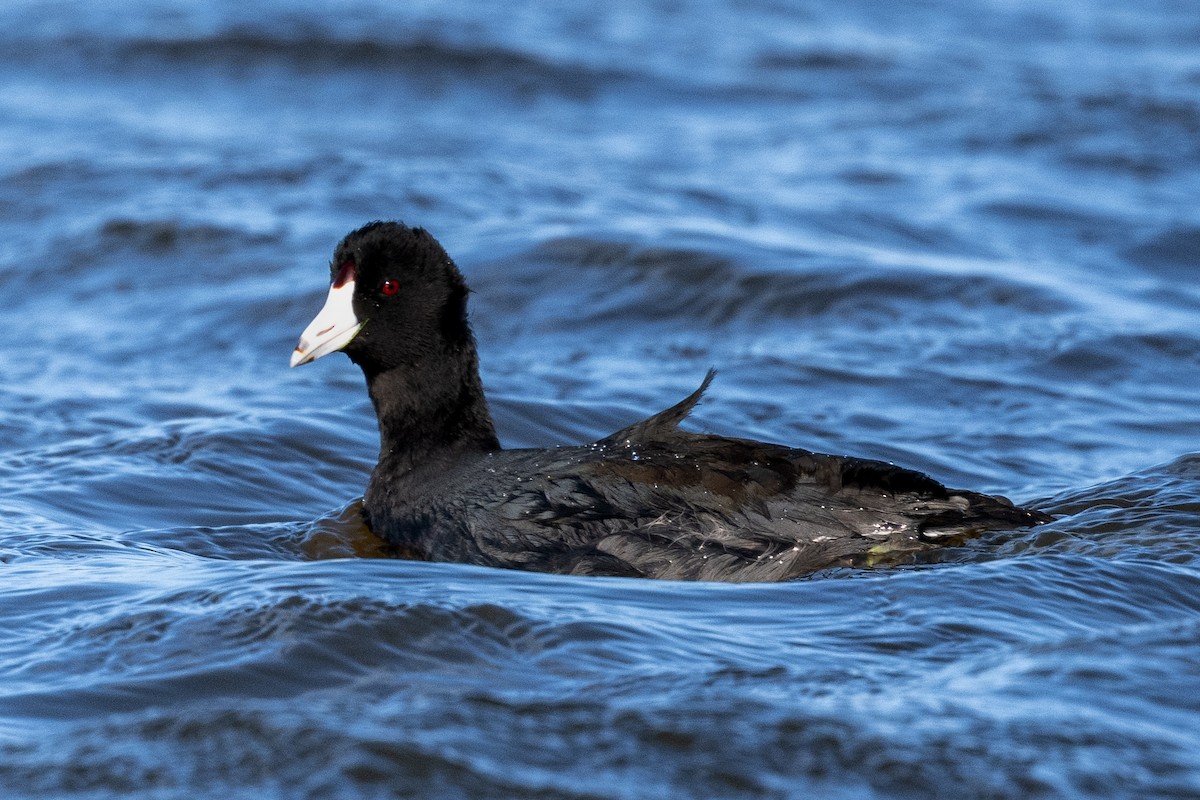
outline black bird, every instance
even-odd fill
[[[479,375],[476,345],[467,314],[468,287],[452,259],[428,232],[396,222],[373,222],[347,235],[334,252],[327,302],[302,335],[290,360],[293,367],[341,349],[362,369],[378,419],[382,450],[363,499],[363,513],[369,527],[406,557],[558,573],[726,581],[779,581],[829,567],[886,564],[990,530],[1029,527],[1052,519],[1039,511],[1018,508],[1004,498],[948,488],[927,475],[878,461],[820,454],[775,444],[689,432],[678,428],[714,377],[711,370],[697,391],[676,405],[591,444],[549,449],[501,449]]]

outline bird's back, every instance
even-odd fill
[[[591,445],[540,450],[504,450],[465,457],[451,467],[436,465],[437,481],[412,483],[414,491],[372,520],[372,528],[437,560],[468,560],[497,566],[568,573],[734,581],[785,580],[831,566],[893,563],[913,553],[967,538],[991,529],[1021,527],[1048,521],[1044,514],[1017,508],[1003,498],[949,489],[924,474],[877,461],[820,454],[784,446],[684,431],[677,426],[699,397],[699,391],[684,402]],[[368,515],[375,514],[368,491]]]

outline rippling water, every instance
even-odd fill
[[[157,2],[10,3],[0,13],[0,281],[7,333],[0,357],[0,779],[4,798],[386,797],[541,798],[1200,797],[1200,217],[1200,21],[1192,3],[868,2],[531,3]],[[384,559],[356,512],[378,442],[360,375],[341,357],[289,372],[290,346],[322,301],[326,261],[340,235],[373,218],[400,218],[436,233],[469,276],[487,386],[506,445],[539,446],[593,439],[684,396],[713,365],[721,376],[692,421],[698,428],[895,461],[1062,515],[1043,529],[993,535],[898,570],[832,571],[788,585],[729,586],[560,577]]]

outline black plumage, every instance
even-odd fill
[[[563,573],[729,581],[778,581],[834,566],[888,563],[989,530],[1037,525],[1051,519],[1038,511],[1018,508],[1003,498],[948,488],[924,474],[878,461],[819,454],[780,445],[683,431],[679,426],[712,380],[712,371],[698,390],[677,405],[589,445],[548,449],[501,450],[480,380],[475,342],[467,318],[467,286],[451,258],[428,232],[393,222],[374,222],[348,235],[334,251],[330,308],[340,279],[346,292],[342,318],[324,310],[302,338],[292,363],[301,363],[340,348],[363,369],[381,433],[381,453],[364,497],[364,515],[370,528],[408,557]]]

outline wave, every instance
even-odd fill
[[[406,562],[226,563],[198,560],[164,564],[130,582],[130,569],[153,564],[98,560],[80,584],[24,594],[22,624],[5,641],[21,658],[0,658],[6,731],[21,730],[21,742],[0,741],[0,781],[41,791],[137,792],[287,785],[305,795],[423,784],[454,796],[610,797],[604,785],[660,789],[663,795],[757,797],[831,785],[868,793],[962,796],[986,786],[995,798],[1050,794],[1021,753],[1063,754],[1055,788],[1113,787],[1133,764],[1141,775],[1162,775],[1141,789],[1166,789],[1189,761],[1190,717],[1196,710],[1185,666],[1200,630],[1197,576],[1170,565],[1047,554],[997,563],[942,565],[841,580],[735,587],[570,578]],[[1081,746],[1104,758],[1070,760]],[[1145,712],[1164,724],[1146,726]]]
[[[1102,378],[1108,381],[1142,377],[1149,378],[1195,367],[1200,361],[1200,338],[1184,332],[1121,334],[1098,331],[1074,336],[1057,344],[1052,354],[1033,366],[1037,373],[1053,378],[1076,377],[1093,384]]]
[[[593,326],[684,319],[716,328],[752,322],[757,326],[830,315],[844,323],[855,317],[921,315],[963,308],[974,314],[985,308],[1000,309],[1009,314],[1043,315],[1063,308],[1065,301],[1040,286],[1029,285],[994,273],[932,274],[918,269],[882,268],[863,263],[847,263],[835,257],[817,261],[812,254],[797,253],[790,257],[776,253],[732,255],[725,250],[701,250],[682,247],[645,245],[584,237],[554,239],[531,250],[482,267],[473,277],[479,304],[519,313],[536,303],[539,315],[551,316],[556,304],[552,296],[563,291],[562,275],[569,274],[572,302],[556,306],[570,312],[560,322],[575,328],[583,322]],[[764,262],[776,269],[763,269]]]
[[[247,246],[280,245],[279,235],[250,232],[240,228],[214,224],[167,219],[146,219],[116,218],[105,222],[100,229],[96,246],[106,250],[114,248],[128,247],[147,254],[160,254],[185,250],[197,250],[221,253]]]
[[[1178,226],[1165,229],[1127,249],[1124,254],[1127,259],[1146,270],[1166,277],[1184,279],[1185,286],[1192,289],[1192,281],[1187,280],[1195,274],[1197,255],[1200,251],[1200,227],[1190,226]]]
[[[280,35],[249,29],[232,29],[218,34],[185,38],[140,38],[103,46],[84,41],[67,44],[89,53],[89,58],[119,68],[160,72],[164,64],[184,68],[244,72],[256,68],[281,66],[303,75],[328,72],[363,71],[379,74],[401,74],[422,84],[447,80],[468,81],[520,95],[547,93],[578,99],[590,97],[608,85],[629,80],[635,75],[624,70],[555,59],[492,43],[457,43],[431,37],[396,40],[372,38],[342,38],[322,34]]]

